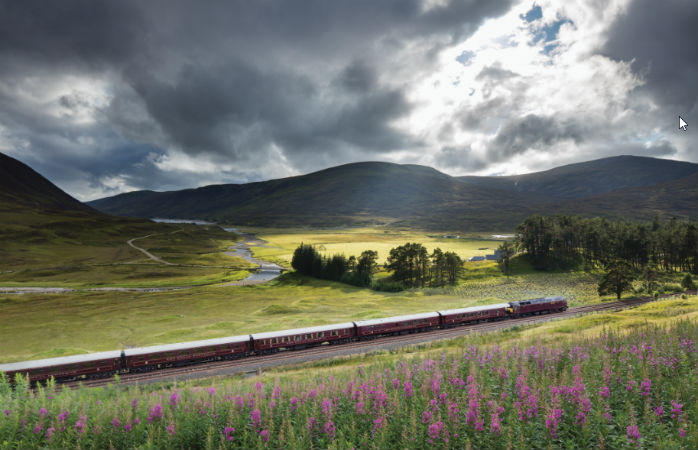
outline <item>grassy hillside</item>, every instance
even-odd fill
[[[558,167],[545,171],[522,175],[495,177],[462,176],[457,179],[472,185],[515,192],[536,194],[542,197],[557,199],[577,199],[621,190],[658,184],[681,179],[698,172],[698,165],[686,162],[624,155]]]
[[[236,240],[235,235],[213,227],[203,227],[154,223],[148,220],[110,216],[86,206],[68,195],[42,176],[21,162],[0,153],[0,286],[61,286],[65,287],[88,286],[149,286],[189,284],[198,284],[238,278],[242,275],[219,266],[246,266],[244,259],[223,256],[223,251]],[[171,258],[173,263],[205,265],[218,267],[190,267],[168,266],[164,268],[126,244],[127,239],[150,235],[150,239],[140,241],[141,246],[157,250],[160,256]]]
[[[348,164],[301,176],[239,185],[220,185],[170,192],[137,191],[90,202],[91,206],[107,213],[140,217],[198,218],[241,225],[283,227],[305,226],[318,227],[386,224],[442,230],[472,230],[512,229],[530,214],[554,214],[562,210],[583,215],[610,215],[617,210],[626,211],[641,195],[631,189],[662,185],[671,202],[655,202],[654,206],[634,209],[632,218],[650,219],[656,214],[698,219],[698,212],[686,205],[698,201],[695,190],[671,183],[698,172],[698,165],[684,162],[623,156],[560,167],[549,171],[515,177],[467,177],[455,178],[424,166],[371,162]],[[596,196],[594,200],[578,204],[576,200]]]

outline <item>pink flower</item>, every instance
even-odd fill
[[[39,424],[38,424],[34,427],[33,432],[35,434],[39,434],[42,432],[43,426],[40,422]]]
[[[55,432],[56,431],[55,428],[51,427],[46,430],[46,439],[50,441],[52,436]]]
[[[155,419],[161,419],[163,414],[162,411],[162,407],[159,403],[149,410],[148,423],[152,423]]]
[[[678,429],[680,437],[683,439],[685,437],[686,433],[686,431],[682,428],[681,427]]]
[[[41,408],[39,412],[39,416],[41,417],[45,417],[48,413],[46,408]]]
[[[641,436],[640,435],[637,425],[631,425],[627,427],[627,437],[630,441],[631,443],[640,445],[639,441]]]
[[[266,429],[265,429],[261,431],[259,437],[260,435],[261,440],[266,443],[268,442],[270,438],[270,434],[268,430]]]
[[[682,414],[682,407],[683,405],[678,403],[673,400],[671,401],[672,405],[672,411],[671,417],[672,419],[677,418],[679,418]]]
[[[170,435],[172,438],[175,434],[175,425],[172,423],[170,423],[167,427],[167,431]]]
[[[132,408],[137,409],[138,405],[138,399],[133,399],[131,402],[131,404]]]
[[[602,386],[599,390],[599,396],[601,396],[603,398],[609,398],[610,394],[610,390],[609,390],[608,386]]]
[[[226,438],[228,441],[232,441],[233,439],[233,433],[235,432],[235,428],[233,427],[225,427],[224,431]]]
[[[656,416],[659,417],[660,417],[663,415],[664,411],[662,406],[657,406],[654,411]]]
[[[336,438],[335,437],[335,426],[333,422],[329,421],[325,423],[324,428],[325,433],[332,439]]]
[[[212,396],[215,395],[216,391],[215,387],[210,387],[206,389],[208,393]]]
[[[176,407],[178,403],[179,397],[176,391],[175,391],[171,393],[169,399],[169,404],[174,407]]]
[[[111,422],[111,425],[115,428],[120,428],[121,423],[119,419],[118,418],[114,418]]]
[[[125,423],[127,424],[124,424],[124,431],[128,432],[131,431],[132,427],[133,426],[129,423]]]
[[[261,413],[259,409],[256,409],[251,412],[250,417],[254,427],[256,428],[260,428],[261,426]]]
[[[422,423],[425,424],[429,423],[431,419],[432,415],[430,411],[427,410],[422,413]]]
[[[648,378],[641,382],[641,390],[640,394],[644,396],[646,396],[650,395],[651,387],[651,380]]]
[[[10,411],[6,409],[5,408],[4,413],[8,418],[10,414]]]

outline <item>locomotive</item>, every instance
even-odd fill
[[[80,379],[105,377],[114,375],[155,370],[221,360],[227,360],[273,353],[284,350],[296,350],[321,345],[332,345],[379,338],[387,336],[414,333],[487,321],[503,320],[536,314],[559,312],[568,309],[565,297],[547,297],[497,304],[357,321],[335,324],[178,343],[37,360],[0,364],[0,372],[4,372],[11,381],[17,373],[25,376],[33,383],[47,380],[52,377],[58,381],[70,381]]]

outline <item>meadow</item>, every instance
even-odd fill
[[[378,252],[378,263],[383,265],[391,249],[407,242],[420,242],[431,252],[439,246],[442,250],[456,252],[464,261],[473,256],[491,254],[503,241],[492,238],[492,234],[484,233],[469,233],[461,235],[457,238],[446,238],[444,234],[407,229],[387,228],[357,228],[318,230],[294,229],[273,229],[257,228],[249,231],[254,232],[269,243],[254,250],[256,256],[273,260],[286,265],[290,264],[294,249],[301,243],[314,245],[321,254],[328,256],[335,254],[353,255],[358,257],[363,250],[374,250]]]
[[[695,383],[697,316],[695,297],[687,299],[665,300],[615,314],[620,318],[610,327],[596,321],[580,322],[595,315],[489,333],[340,361],[319,362],[289,371],[280,370],[250,379],[231,378],[149,386],[121,386],[117,380],[107,388],[56,391],[53,385],[31,392],[22,380],[13,391],[6,380],[0,381],[0,448],[440,448],[557,448],[664,449],[695,448],[698,444],[698,387]],[[544,339],[551,327],[580,329],[587,332]]]

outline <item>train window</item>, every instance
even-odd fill
[[[312,335],[310,334],[306,334],[306,339],[308,339],[308,340],[312,338]]]
[[[278,338],[273,338],[272,341],[273,344],[277,344],[278,342]]]

